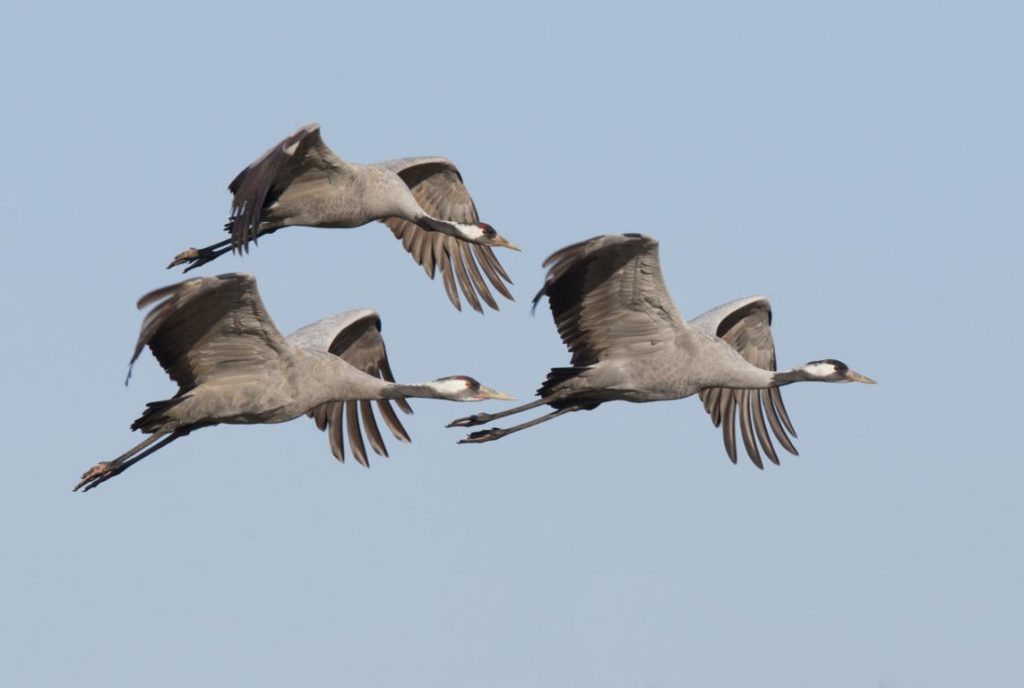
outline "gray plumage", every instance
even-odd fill
[[[91,489],[177,438],[198,429],[222,423],[246,424],[286,422],[305,414],[313,418],[319,428],[328,432],[333,455],[343,461],[343,423],[356,461],[368,465],[360,424],[376,454],[388,455],[369,401],[377,399],[377,408],[394,437],[407,442],[409,437],[390,405],[391,401],[409,414],[406,398],[417,397],[457,400],[510,399],[466,376],[454,376],[416,385],[395,383],[380,330],[379,314],[368,309],[347,312],[314,323],[285,338],[266,311],[252,275],[233,273],[218,276],[192,279],[147,293],[138,303],[139,308],[153,305],[145,317],[130,363],[134,363],[146,345],[180,390],[172,398],[151,403],[131,427],[151,435],[114,461],[102,462],[85,473],[75,489]]]
[[[506,284],[512,281],[491,250],[492,245],[518,249],[486,223],[481,223],[472,199],[455,164],[443,157],[412,157],[372,164],[360,164],[343,161],[323,142],[318,124],[309,124],[282,140],[236,176],[228,187],[233,196],[231,215],[225,227],[232,237],[202,249],[190,248],[178,254],[168,267],[187,263],[186,272],[231,251],[246,252],[259,238],[287,226],[354,228],[379,219],[385,223],[431,279],[439,271],[450,302],[461,311],[459,288],[472,309],[482,313],[481,300],[493,309],[498,308],[487,281],[503,296],[513,299]]]
[[[534,299],[534,307],[542,296],[547,296],[558,331],[572,355],[570,367],[551,369],[534,402],[496,414],[478,414],[453,421],[449,426],[474,426],[546,404],[556,410],[517,426],[474,432],[461,442],[487,442],[570,412],[592,408],[611,400],[642,402],[683,398],[697,393],[716,427],[721,424],[727,453],[735,464],[737,418],[746,452],[758,467],[763,467],[758,445],[773,463],[779,463],[768,429],[788,452],[797,453],[789,435],[796,436],[777,387],[799,381],[874,382],[832,359],[815,361],[789,371],[777,372],[775,349],[770,329],[771,308],[767,298],[756,296],[729,302],[686,323],[674,305],[662,278],[657,241],[643,234],[604,235],[560,249],[544,262],[549,269],[543,286]]]

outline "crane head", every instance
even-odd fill
[[[845,363],[834,359],[826,359],[807,363],[801,369],[807,376],[808,380],[827,382],[858,382],[875,385],[875,381],[850,369]]]
[[[484,386],[472,377],[461,375],[440,378],[429,384],[438,394],[440,398],[458,401],[478,401],[490,399],[503,400],[515,400],[512,396]]]
[[[503,247],[518,251],[522,250],[519,247],[513,244],[495,231],[494,227],[484,222],[479,222],[474,225],[479,231],[478,235],[474,240],[475,243],[498,247]]]

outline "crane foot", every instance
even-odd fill
[[[458,441],[459,444],[468,443],[481,443],[496,440],[508,434],[506,430],[499,428],[490,428],[490,429],[474,432],[470,434],[465,438]]]
[[[468,427],[477,425],[488,422],[492,419],[492,415],[485,413],[479,413],[469,416],[457,419],[449,423],[446,427]]]
[[[196,261],[202,256],[200,250],[193,247],[185,250],[177,254],[172,261],[166,268],[169,269],[175,266]]]
[[[101,483],[117,475],[123,471],[123,467],[116,463],[112,462],[100,462],[83,474],[79,483],[75,486],[74,491],[78,491],[84,487],[83,491],[87,491]]]

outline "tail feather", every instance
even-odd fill
[[[134,421],[131,426],[131,430],[140,430],[146,433],[154,433],[163,427],[172,419],[165,413],[185,399],[185,397],[176,397],[171,399],[146,403],[146,409],[139,418]]]
[[[589,402],[582,400],[578,397],[566,392],[572,390],[558,389],[565,383],[575,378],[587,370],[587,366],[556,367],[550,370],[544,382],[537,391],[537,395],[544,399],[550,399],[547,403],[554,408],[559,409],[570,406],[576,407],[583,410],[590,410],[600,405],[600,401]]]

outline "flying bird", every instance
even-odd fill
[[[383,221],[432,280],[439,271],[449,300],[461,311],[458,285],[471,308],[482,313],[481,300],[493,309],[499,309],[484,277],[506,298],[513,299],[505,283],[512,281],[490,248],[500,246],[520,250],[482,221],[455,165],[444,157],[411,157],[371,164],[346,163],[322,141],[319,124],[308,124],[278,143],[238,174],[228,187],[234,198],[226,230],[231,237],[201,249],[190,248],[178,254],[167,268],[188,263],[185,272],[207,263],[230,251],[245,252],[262,237],[289,225],[352,229],[376,220]]]
[[[679,314],[664,284],[656,239],[638,234],[600,236],[561,249],[546,259],[547,276],[533,303],[547,296],[560,336],[572,354],[570,367],[553,368],[538,391],[539,400],[495,414],[482,413],[455,420],[448,426],[476,426],[546,404],[555,410],[520,425],[474,432],[459,443],[476,443],[494,440],[574,411],[592,409],[609,400],[642,402],[678,399],[697,394],[715,426],[722,425],[725,448],[732,462],[737,462],[736,435],[737,416],[745,450],[755,465],[764,468],[758,445],[775,465],[780,463],[767,427],[789,453],[797,453],[790,436],[797,437],[777,388],[799,381],[874,383],[834,358],[814,361],[788,371],[777,371],[769,300],[758,295],[721,305],[688,322]]]
[[[368,466],[359,420],[376,454],[388,455],[368,400],[377,400],[377,408],[394,437],[407,442],[409,437],[390,405],[390,400],[407,413],[411,413],[405,399],[417,397],[465,401],[512,398],[465,376],[453,376],[418,384],[395,383],[380,330],[379,314],[369,309],[346,312],[311,324],[286,337],[280,333],[264,307],[253,276],[247,274],[231,273],[213,277],[195,278],[147,293],[138,303],[139,308],[154,305],[145,317],[131,360],[133,365],[146,345],[180,390],[170,399],[151,402],[131,427],[150,436],[114,460],[100,463],[87,471],[75,488],[89,491],[167,444],[198,429],[223,423],[238,424],[280,423],[308,414],[321,430],[327,430],[333,455],[343,461],[343,424],[356,461]]]

